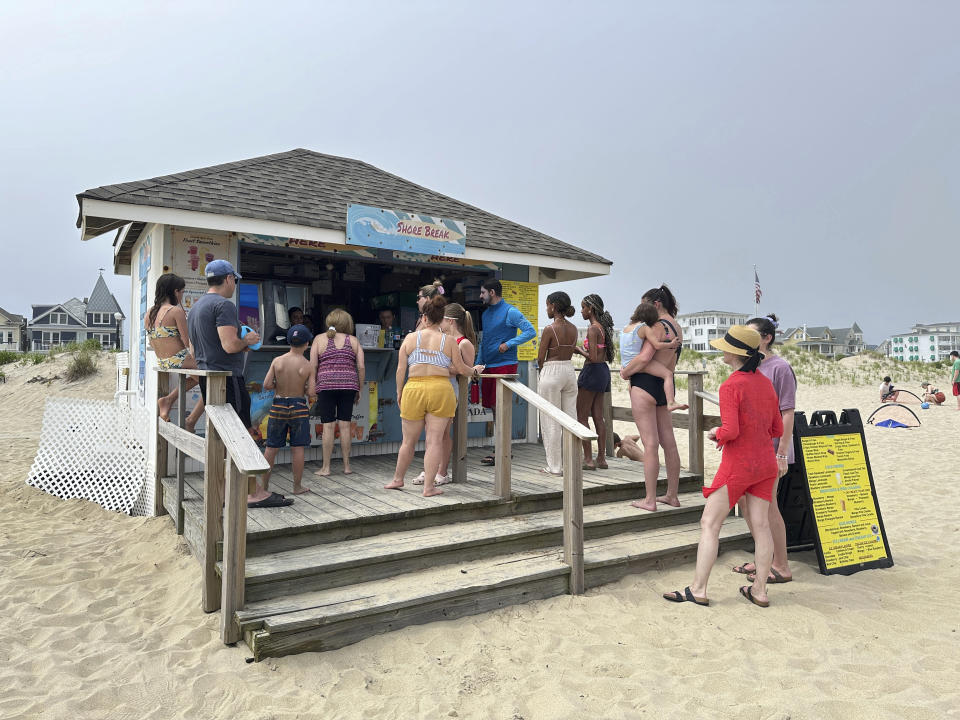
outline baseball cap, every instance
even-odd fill
[[[296,345],[307,344],[311,342],[313,337],[308,328],[301,324],[291,326],[287,333],[287,342],[291,345]]]
[[[205,276],[209,278],[212,277],[232,275],[238,280],[243,278],[240,274],[236,272],[233,266],[229,261],[222,259],[215,259],[206,265],[205,270]]]

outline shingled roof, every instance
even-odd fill
[[[86,305],[86,312],[108,313],[112,315],[119,312],[123,314],[121,309],[115,298],[108,288],[101,273]]]
[[[138,181],[90,189],[76,196],[82,207],[83,198],[276,221],[311,227],[345,230],[348,205],[355,203],[463,220],[467,223],[468,244],[473,247],[512,252],[523,252],[583,261],[611,264],[607,259],[416,184],[361,161],[323,154],[304,149],[295,150]]]

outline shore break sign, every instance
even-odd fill
[[[346,237],[348,244],[429,255],[446,256],[464,256],[466,247],[466,224],[461,221],[355,204],[348,206]]]
[[[808,496],[815,524],[815,543],[821,572],[825,574],[851,574],[863,569],[893,566],[893,562],[883,525],[864,440],[862,420],[857,409],[843,410],[839,423],[832,411],[818,411],[813,414],[809,426],[803,413],[796,413],[795,449],[806,476]]]

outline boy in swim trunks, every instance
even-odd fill
[[[310,445],[309,408],[316,399],[313,389],[311,362],[303,355],[313,336],[304,325],[295,325],[286,333],[290,351],[273,360],[264,380],[263,389],[276,391],[273,403],[269,411],[265,457],[272,468],[279,449],[286,446],[288,439],[292,450],[294,484],[293,489],[294,494],[302,494],[310,491],[301,485],[305,461],[304,448]],[[264,479],[265,489],[269,480],[269,472]]]

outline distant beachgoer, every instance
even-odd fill
[[[957,351],[953,351],[949,354],[953,361],[951,376],[952,391],[957,400],[958,405],[957,410],[960,411],[960,353]]]
[[[758,371],[770,380],[777,395],[783,427],[782,435],[773,439],[777,459],[778,475],[771,492],[772,498],[769,507],[768,519],[773,543],[773,556],[768,583],[778,584],[792,581],[792,573],[788,562],[786,528],[777,500],[777,481],[789,472],[789,467],[794,461],[793,433],[797,382],[793,369],[785,359],[773,353],[772,348],[775,342],[778,319],[774,313],[765,317],[749,319],[748,325],[761,335],[760,351],[764,356]],[[752,582],[755,569],[754,563],[746,563],[733,568],[734,572],[746,574]]]
[[[345,474],[351,474],[350,456],[352,444],[352,417],[354,406],[359,403],[361,386],[365,378],[365,361],[363,349],[354,333],[353,319],[345,310],[335,309],[326,316],[327,332],[314,338],[310,356],[322,428],[322,467],[314,473],[322,477],[329,476],[336,431],[339,427],[341,452]]]
[[[656,328],[657,322],[665,322],[659,320],[659,314],[655,304],[648,302],[641,302],[635,310],[629,322],[621,332],[620,346],[621,354],[621,366],[628,366],[631,371],[630,379],[633,386],[633,377],[641,379],[638,374],[642,372],[662,379],[668,410],[673,411],[689,408],[687,404],[677,404],[675,396],[674,370],[653,359],[643,362],[634,360],[639,354],[645,342],[652,343],[657,350],[666,349],[677,350],[680,346],[679,338],[674,335],[671,339],[669,325],[664,325],[666,340],[659,340]]]
[[[591,416],[598,437],[596,460],[592,456],[592,443],[589,439],[582,442],[583,454],[583,470],[608,469],[605,458],[607,429],[604,418],[604,394],[611,390],[609,362],[614,358],[613,321],[609,313],[605,311],[602,298],[596,294],[589,294],[581,301],[581,316],[590,323],[581,349],[577,347],[576,352],[584,357],[586,361],[580,372],[576,405],[578,422],[588,428]]]
[[[723,338],[710,341],[711,346],[723,352],[723,361],[734,371],[720,387],[719,396],[722,425],[707,434],[723,452],[720,466],[711,486],[703,489],[706,500],[700,523],[701,531],[693,582],[682,591],[665,592],[662,597],[673,602],[690,602],[703,606],[709,605],[707,583],[718,553],[719,537],[723,522],[739,499],[743,496],[749,526],[755,545],[754,563],[757,570],[752,585],[740,587],[740,594],[759,607],[768,607],[767,585],[773,554],[773,544],[768,519],[773,487],[778,474],[777,457],[770,439],[783,436],[783,425],[776,393],[769,379],[756,371],[763,357],[759,350],[761,335],[750,326],[730,326]]]
[[[464,364],[472,368],[475,359],[477,338],[470,313],[461,305],[457,303],[451,303],[445,306],[441,329],[447,336],[454,338]],[[436,478],[436,485],[443,485],[453,481],[448,474],[449,465],[453,448],[452,422],[451,428],[444,436],[444,441],[439,468]],[[459,405],[459,376],[452,368],[450,380]],[[425,476],[422,471],[412,483],[416,485],[422,484]]]
[[[546,315],[554,321],[544,329],[540,340],[537,363],[540,371],[537,388],[539,394],[550,403],[572,418],[576,418],[577,378],[571,359],[575,351],[578,334],[576,326],[568,320],[575,312],[568,294],[559,290],[546,297]],[[562,429],[559,423],[541,412],[540,424],[547,465],[541,469],[542,473],[558,476],[563,476],[562,449]]]
[[[480,294],[481,301],[486,307],[481,316],[481,323],[483,334],[474,371],[490,375],[516,374],[518,370],[517,347],[536,338],[536,331],[521,311],[503,299],[501,281],[494,279],[488,279],[482,283]],[[496,378],[483,378],[481,382],[481,400],[483,407],[491,410],[496,419]],[[495,465],[495,458],[493,452],[480,460],[482,465]]]
[[[897,402],[899,391],[895,390],[890,376],[885,376],[880,386],[880,398],[881,402]]]
[[[189,352],[189,342],[186,313],[182,306],[182,299],[185,287],[184,278],[172,273],[167,273],[158,278],[155,288],[155,302],[142,321],[151,347],[157,356],[158,366],[162,369],[197,369],[196,361]],[[169,421],[169,413],[180,392],[176,388],[158,400],[159,417],[165,421]],[[185,429],[192,433],[204,409],[202,398],[185,419]],[[186,385],[187,390],[195,387],[199,381],[195,376],[189,376]]]
[[[311,363],[304,356],[304,350],[313,338],[310,332],[303,324],[295,324],[287,331],[287,341],[290,347],[288,352],[273,359],[263,382],[263,390],[275,390],[275,395],[269,412],[265,456],[272,470],[278,450],[286,446],[289,438],[293,470],[293,494],[302,494],[310,491],[301,485],[305,461],[305,447],[310,446],[309,407],[315,400],[314,383]],[[270,473],[266,474],[264,485],[268,482]]]
[[[614,440],[615,456],[619,458],[625,458],[639,462],[643,462],[643,448],[639,445],[640,435],[627,435],[622,438],[616,433],[614,433]]]
[[[945,401],[945,394],[929,382],[922,382],[921,386],[923,394],[922,397],[925,402],[932,403],[939,406]]]
[[[442,296],[436,295],[422,305],[424,326],[404,339],[399,352],[396,380],[398,405],[400,406],[403,437],[397,460],[393,480],[383,487],[387,489],[401,489],[404,485],[404,476],[413,458],[416,446],[422,432],[426,429],[423,496],[428,497],[444,493],[435,484],[444,444],[444,436],[455,413],[457,401],[450,382],[450,368],[463,375],[472,374],[472,368],[464,363],[455,342],[447,342],[448,336],[440,331],[446,301]]]
[[[645,498],[631,503],[635,508],[656,512],[657,503],[678,507],[680,503],[678,496],[681,464],[663,379],[643,371],[638,372],[634,369],[653,359],[674,370],[680,355],[683,337],[676,320],[678,309],[677,301],[666,284],[645,292],[640,301],[650,302],[657,308],[658,320],[653,329],[654,337],[660,341],[666,341],[670,332],[678,343],[676,349],[665,348],[657,349],[653,343],[645,342],[638,355],[621,367],[620,376],[631,383],[630,392],[632,414],[642,441],[645,484]],[[659,448],[663,450],[667,479],[667,489],[663,496],[656,495],[660,469]]]

